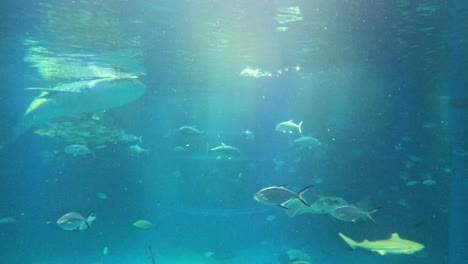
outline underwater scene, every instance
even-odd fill
[[[376,264],[382,263],[415,264],[468,263],[468,38],[468,4],[463,1],[405,0],[390,1],[342,0],[133,0],[19,0],[0,2],[1,93],[0,98],[0,264],[328,264],[343,263]]]

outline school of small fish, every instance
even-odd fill
[[[285,185],[274,185],[261,188],[253,195],[253,199],[260,204],[276,206],[285,212],[290,217],[307,214],[326,214],[339,221],[355,223],[368,220],[376,224],[373,215],[379,208],[362,208],[357,205],[349,203],[341,197],[331,196],[321,196],[312,203],[308,202],[304,195],[308,190],[312,189],[313,185],[304,186],[296,192]],[[356,242],[340,233],[339,236],[352,248],[362,248],[382,254],[411,254],[423,249],[424,245],[408,240],[401,239],[395,232],[388,240]],[[70,129],[71,136],[62,133],[62,137],[68,139],[67,141],[73,143],[64,148],[62,152],[74,158],[83,157],[96,157],[96,152],[109,141],[104,138],[99,146],[89,139],[80,140],[80,136],[85,138],[89,135],[86,131],[76,132],[76,130]],[[296,139],[291,140],[291,145],[298,151],[308,151],[324,147],[321,141],[315,137],[303,135],[302,121],[296,123],[291,120],[277,123],[274,130],[282,134],[297,135]],[[79,231],[89,229],[96,218],[96,213],[93,211],[85,216],[77,212],[66,213],[57,220],[57,225],[64,230]],[[126,144],[130,155],[134,157],[141,157],[149,153],[148,149],[139,146],[144,143],[142,137],[131,134],[119,132],[118,136],[108,133],[101,133],[106,136],[112,135],[112,140]],[[184,137],[180,145],[176,145],[173,149],[174,153],[185,153],[191,149],[190,139],[207,135],[212,132],[198,129],[195,125],[183,125],[176,130],[178,134]],[[213,158],[232,160],[241,156],[241,150],[236,147],[218,141],[219,145],[211,146],[207,145],[207,153],[213,153]],[[143,218],[132,223],[134,227],[140,229],[151,229],[155,225],[150,221]],[[255,134],[247,128],[238,135],[248,142],[256,141]],[[412,154],[406,162],[406,168],[410,169],[422,159]],[[418,180],[411,179],[403,173],[401,177],[405,182],[407,186],[413,186],[419,184]],[[437,183],[431,176],[426,176],[421,183],[427,186],[435,185]],[[274,170],[278,172],[287,164],[279,160],[274,160],[275,164]],[[395,150],[400,150],[404,144],[411,142],[410,138],[404,138]],[[50,137],[55,137],[55,133],[42,130],[38,134]],[[102,200],[108,200],[108,195],[103,192],[99,192],[95,195]],[[14,218],[1,218],[0,223],[14,223]],[[270,214],[264,219],[269,222],[275,221],[276,216]],[[108,255],[109,247],[104,247],[102,255]],[[216,254],[208,250],[205,256],[211,257]],[[288,173],[295,173],[295,168],[289,168]],[[91,142],[93,149],[84,143],[79,142]],[[292,263],[309,263],[301,260]],[[73,127],[73,123],[68,122],[67,127]],[[316,179],[314,183],[320,183],[322,179]]]

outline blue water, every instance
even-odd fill
[[[0,194],[0,263],[43,264],[102,263],[151,263],[149,247],[154,250],[156,263],[237,263],[288,264],[299,260],[316,263],[464,263],[465,253],[468,180],[466,168],[468,148],[466,139],[468,99],[466,88],[467,64],[466,23],[468,6],[438,1],[246,1],[141,1],[21,1],[0,4],[1,93],[0,98]],[[50,87],[122,73],[134,75],[147,86],[145,94],[135,101],[107,109],[101,120],[93,120],[90,113],[51,119],[19,132],[24,112],[40,92],[24,90],[29,87]],[[325,214],[305,214],[289,217],[282,208],[257,203],[252,196],[262,188],[278,185],[297,191],[310,184],[315,186],[303,195],[310,204],[322,196],[336,196],[358,205],[368,204],[366,210],[379,209],[372,217],[377,221],[344,222]],[[65,152],[66,146],[80,141],[86,134],[69,139],[40,135],[37,131],[64,122],[76,124],[69,134],[78,131],[78,122],[90,122],[95,125],[80,131],[87,134],[101,124],[116,133],[120,131],[142,137],[142,142],[127,143],[104,136],[94,136],[94,140],[103,139],[104,143],[87,144],[92,154],[76,157]],[[426,245],[423,251],[408,255],[382,255],[362,249],[351,250],[338,235],[338,231],[358,241],[388,239],[392,233]],[[94,210],[97,216],[90,229],[79,231],[62,230],[55,221],[70,211],[85,215]],[[302,121],[302,135],[316,137],[321,143],[319,147],[299,149],[293,142],[300,134],[275,132],[276,124],[289,120]],[[222,143],[240,150],[239,157],[221,157],[209,150]],[[204,133],[197,136],[182,135],[177,130],[180,126],[195,126]],[[143,230],[132,225],[142,219],[152,221],[153,228]],[[295,259],[288,256],[292,249],[302,251],[303,257]],[[129,147],[136,144],[148,151],[133,154]],[[252,131],[256,138],[250,141],[243,133],[246,129]]]

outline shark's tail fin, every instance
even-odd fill
[[[341,238],[353,249],[355,249],[355,248],[358,243],[355,241],[347,237],[341,233],[338,233]]]
[[[301,128],[303,121],[299,121],[301,122],[298,124],[298,130],[301,135],[302,133],[302,126]]]

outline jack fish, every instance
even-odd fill
[[[309,206],[309,204],[303,199],[302,194],[312,187],[312,185],[307,186],[297,193],[294,192],[288,189],[284,186],[273,186],[262,189],[255,194],[253,198],[260,203],[270,205],[277,205],[285,209],[289,209],[286,205],[292,200],[296,198],[301,201],[304,205]]]
[[[187,135],[200,135],[204,133],[204,131],[199,130],[194,126],[182,126],[177,130],[180,134]]]
[[[80,213],[74,212],[68,213],[64,215],[57,220],[57,223],[59,227],[65,230],[76,231],[80,231],[88,228],[91,229],[91,225],[94,220],[96,219],[96,215],[94,211],[92,211],[85,217],[83,217]]]
[[[219,154],[218,159],[222,157],[220,156],[225,156],[229,158],[236,157],[237,157],[241,154],[240,153],[239,149],[235,148],[236,147],[229,146],[223,143],[221,143],[221,145],[217,147],[211,148],[210,151],[214,152],[218,154]]]
[[[298,124],[295,124],[292,119],[288,121],[282,122],[277,125],[276,124],[275,130],[279,132],[288,133],[293,133],[293,131],[297,129],[299,133],[302,133],[302,129],[301,127],[303,122],[302,121]]]
[[[65,153],[74,156],[72,157],[82,156],[86,156],[90,154],[94,154],[89,148],[84,145],[74,144],[67,146],[64,150]]]
[[[293,144],[300,149],[306,148],[311,149],[318,147],[321,145],[321,142],[317,139],[313,137],[307,136],[303,136],[293,141]]]
[[[364,219],[368,219],[372,221],[374,223],[376,223],[374,219],[372,218],[371,214],[377,211],[378,210],[372,210],[374,211],[367,212],[353,205],[346,205],[335,208],[329,213],[335,218],[343,221],[347,221],[356,222],[359,220]]]

